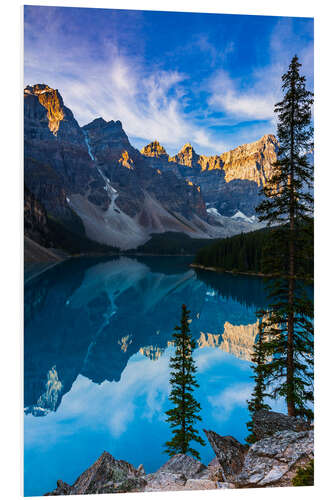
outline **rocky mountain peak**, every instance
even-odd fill
[[[169,157],[169,161],[177,163],[185,166],[192,167],[197,165],[198,163],[199,157],[194,150],[193,146],[189,143],[186,143],[181,149],[178,154],[172,157]]]
[[[108,122],[101,117],[98,118],[94,119],[93,121],[82,127],[83,129],[87,130],[91,129],[100,128],[104,127],[107,123]]]
[[[180,152],[190,151],[194,152],[194,148],[193,147],[190,143],[186,143],[181,149]]]
[[[149,157],[167,158],[168,156],[164,147],[156,140],[155,140],[141,149],[141,154],[142,154]]]
[[[39,102],[47,111],[48,125],[51,132],[56,136],[59,129],[60,122],[64,119],[65,116],[63,100],[58,90],[52,88],[45,84],[36,84],[32,86],[27,86],[24,90],[24,97],[30,96],[32,95],[37,97]]]

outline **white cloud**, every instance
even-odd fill
[[[130,56],[121,51],[116,41],[107,40],[102,46],[97,58],[87,40],[77,39],[64,31],[60,16],[54,15],[51,25],[47,12],[43,23],[43,14],[41,10],[39,28],[38,32],[27,23],[25,27],[25,84],[46,83],[60,91],[65,103],[73,112],[81,126],[100,116],[107,120],[120,120],[126,133],[131,137],[147,142],[157,139],[166,146],[178,150],[184,143],[191,141],[201,149],[206,148],[214,150],[216,143],[194,117],[185,112],[187,102],[186,75],[173,70],[165,71],[153,66],[147,67],[138,57]]]
[[[223,390],[217,395],[208,397],[208,400],[214,408],[218,410],[214,415],[216,419],[221,420],[227,420],[229,417],[231,412],[237,407],[247,407],[247,400],[250,397],[253,386],[251,383],[238,383],[230,386]]]
[[[271,82],[272,78],[268,71],[263,71],[261,77],[255,73],[252,78],[253,84],[250,89],[241,87],[242,82],[236,80],[232,80],[228,73],[224,71],[220,71],[210,80],[210,84],[211,95],[208,102],[210,106],[214,106],[217,110],[221,110],[235,118],[261,120],[271,120],[273,116],[274,105],[277,99],[278,87],[274,81],[275,85],[272,87]],[[263,75],[266,84],[263,86]]]
[[[231,118],[237,119],[262,120],[269,120],[275,129],[276,125],[274,106],[281,98],[281,76],[287,69],[292,57],[297,54],[302,65],[301,71],[307,78],[310,89],[313,83],[313,45],[309,43],[305,44],[302,35],[305,29],[304,25],[301,35],[296,31],[293,20],[282,18],[276,25],[270,36],[268,58],[269,62],[265,65],[255,66],[250,73],[246,74],[242,79],[232,79],[228,72],[221,70],[214,74],[208,83],[211,94],[208,102],[218,110],[223,111]],[[313,30],[310,23],[307,30]]]

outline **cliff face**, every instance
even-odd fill
[[[254,181],[259,186],[265,184],[272,174],[272,164],[276,161],[277,147],[278,149],[277,140],[274,135],[265,135],[258,141],[251,143],[242,145],[230,151],[219,155],[211,156],[197,155],[193,148],[190,144],[185,144],[177,155],[168,158],[170,162],[189,167],[195,168],[201,172],[224,171],[224,176],[226,183],[236,179]],[[144,147],[142,153],[147,154]],[[157,150],[155,156],[159,156]],[[164,148],[160,146],[161,149],[165,152]]]
[[[277,140],[273,135],[265,135],[258,141],[240,146],[231,151],[218,155],[212,156],[198,155],[190,144],[185,144],[178,154],[172,157],[168,156],[168,163],[162,160],[159,168],[172,170],[179,176],[194,184],[199,186],[203,197],[208,206],[217,210],[223,215],[230,216],[239,210],[248,215],[253,215],[255,207],[260,202],[259,188],[266,183],[272,174],[272,165],[276,160],[278,147]],[[159,145],[154,150],[154,157],[165,161],[165,149]],[[142,149],[142,154],[151,156],[152,145]]]
[[[255,181],[258,186],[265,185],[266,181],[272,176],[272,164],[276,161],[278,145],[277,140],[274,135],[265,135],[259,140],[253,143],[242,145],[233,150],[221,155],[221,159],[225,173],[226,183],[236,179]]]
[[[24,94],[24,153],[25,183],[30,192],[42,203],[48,213],[65,224],[69,227],[79,229],[82,224],[70,205],[70,195],[75,194],[89,195],[94,187],[94,202],[105,209],[110,201],[104,188],[104,183],[93,165],[88,153],[83,134],[71,111],[63,105],[63,101],[58,91],[54,90],[43,84],[26,87]]]
[[[47,245],[49,241],[50,234],[50,230],[48,225],[46,209],[42,205],[29,190],[25,185],[24,190],[24,235],[28,237],[42,245]]]

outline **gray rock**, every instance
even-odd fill
[[[143,465],[144,464],[140,464],[137,469],[137,473],[140,475],[144,475],[143,476],[145,475],[145,471]]]
[[[207,479],[195,479],[191,478],[193,479],[188,479],[185,485],[185,489],[188,490],[203,490],[216,489],[218,484],[214,481]]]
[[[183,489],[187,479],[182,473],[176,473],[165,471],[157,471],[157,472],[146,477],[147,484],[144,491],[167,491]]]
[[[241,471],[244,462],[246,450],[246,447],[240,443],[234,438],[230,436],[225,436],[223,437],[213,431],[204,430],[205,433],[214,451],[222,469],[222,479],[226,482],[231,479]]]
[[[158,470],[156,474],[162,472],[166,472],[178,474],[183,474],[187,479],[196,477],[200,473],[206,469],[205,465],[188,455],[184,454],[177,454],[172,457]]]
[[[63,480],[58,480],[57,483],[57,488],[51,492],[45,494],[44,496],[57,496],[70,495],[72,490],[72,487],[68,484],[62,481]]]
[[[295,474],[297,468],[306,464],[313,458],[313,431],[293,432],[295,431],[282,431],[274,434],[273,436],[262,439],[251,446],[246,456],[243,467],[239,475],[234,478],[235,483],[238,488],[251,487],[262,487],[274,485],[283,486],[291,485],[292,478]]]
[[[59,480],[56,489],[46,495],[72,495],[87,494],[110,493],[134,491],[143,491],[147,482],[135,468],[129,463],[122,460],[117,460],[107,452],[103,452],[96,462],[79,476],[73,485],[71,486]]]
[[[207,468],[197,475],[196,477],[202,479],[208,479],[212,481],[222,482],[223,480],[223,470],[216,456],[208,465]]]
[[[186,489],[185,485],[188,479],[192,479],[197,478],[201,480],[201,476],[207,469],[207,467],[187,454],[176,454],[167,461],[158,471],[153,474],[150,474],[145,477],[147,484],[145,491],[164,491]],[[203,480],[208,480],[208,477],[204,477]]]
[[[254,414],[253,419],[253,433],[256,437],[259,440],[272,435],[279,431],[289,430],[297,432],[303,431],[311,429],[311,424],[299,418],[293,417],[279,413],[266,410],[261,410]]]

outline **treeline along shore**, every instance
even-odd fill
[[[223,239],[218,240],[200,249],[197,253],[190,267],[219,272],[225,272],[241,274],[262,276],[263,277],[268,276],[263,270],[263,257],[270,232],[275,228],[264,228],[248,233],[243,233]],[[307,228],[311,234],[312,242],[312,257],[307,264],[307,272],[310,279],[313,279],[313,223]]]

